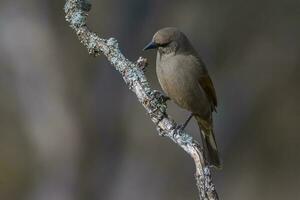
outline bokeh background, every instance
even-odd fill
[[[196,199],[197,195],[194,178],[194,163],[182,150],[165,138],[158,137],[154,126],[133,93],[128,90],[118,73],[109,65],[104,56],[95,58],[88,55],[86,50],[78,41],[75,35],[64,20],[64,0],[0,0],[0,200],[113,200],[126,199],[137,200]],[[215,85],[219,101],[218,113],[214,114],[216,135],[225,169],[214,173],[214,180],[221,200],[275,200],[300,198],[300,150],[300,135],[299,131],[300,117],[300,42],[300,0],[253,0],[249,1],[165,0],[95,0],[89,18],[89,26],[105,38],[116,37],[125,55],[134,62],[139,56],[148,57],[150,64],[146,74],[154,89],[160,89],[155,74],[155,52],[140,51],[150,40],[155,31],[165,26],[177,26],[188,36],[204,60]],[[183,122],[188,113],[169,102],[169,112],[176,121]],[[194,121],[186,129],[198,139],[200,137]]]

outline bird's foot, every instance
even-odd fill
[[[184,131],[185,127],[184,124],[179,124],[181,125],[177,125],[175,129],[177,129],[175,130],[182,132],[180,131]]]
[[[157,90],[153,90],[152,94],[154,98],[158,99],[161,103],[165,103],[167,101],[171,99],[167,96],[166,96],[159,91]]]

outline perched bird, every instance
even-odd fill
[[[157,49],[156,71],[159,82],[166,95],[179,106],[191,112],[190,116],[182,128],[186,126],[192,116],[194,116],[200,129],[204,152],[209,164],[218,168],[221,168],[221,163],[218,153],[217,146],[213,130],[212,112],[216,111],[217,103],[216,93],[211,79],[205,66],[201,60],[198,54],[186,36],[179,29],[172,27],[169,27],[158,30],[154,35],[152,41],[143,50],[153,49]]]

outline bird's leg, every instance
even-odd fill
[[[163,102],[165,102],[171,99],[169,98],[171,97],[165,96],[167,95],[162,95],[161,98]]]
[[[178,126],[177,128],[181,130],[184,130],[185,128],[186,127],[193,116],[193,113],[191,113],[188,118],[183,124]]]

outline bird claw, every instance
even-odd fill
[[[164,103],[169,100],[171,99],[167,96],[166,96],[159,91],[157,90],[153,90],[152,94],[154,98],[158,99],[160,102]]]
[[[185,126],[182,124],[178,125],[177,125],[175,129],[178,131],[182,132],[183,130],[184,132]]]

